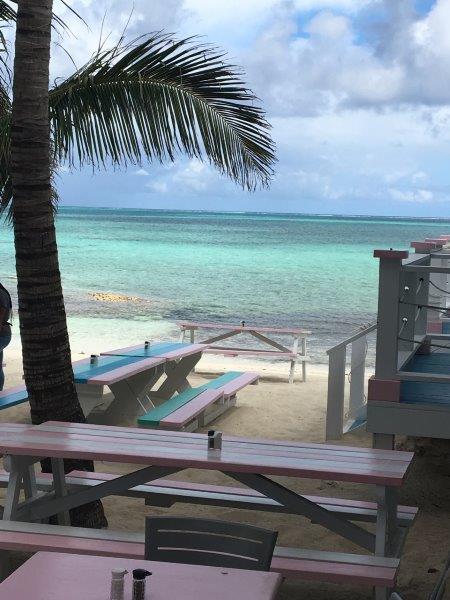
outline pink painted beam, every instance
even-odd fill
[[[380,567],[352,564],[346,564],[330,562],[305,560],[286,558],[274,556],[272,562],[271,569],[280,573],[286,577],[298,577],[304,579],[319,581],[326,581],[334,583],[355,584],[353,585],[362,584],[384,587],[394,587],[396,579],[396,570],[388,567]]]
[[[368,382],[368,401],[371,402],[375,401],[398,402],[400,401],[400,388],[401,382],[398,380],[386,380],[376,379],[375,377],[371,377]]]
[[[58,553],[40,552],[27,561],[6,580],[0,586],[0,600],[97,600],[109,597],[109,590],[112,568],[126,569],[129,573],[138,568],[145,569],[152,573],[147,582],[148,589],[146,597],[162,600],[204,600],[208,599],[221,600],[274,600],[282,579],[279,574],[267,572],[149,561],[143,561],[144,544],[140,543],[132,550],[125,549],[126,553],[122,556],[116,551],[112,557],[104,556],[83,556],[74,554]],[[125,581],[125,598],[131,598],[132,577],[128,574]],[[106,548],[109,543],[102,541]],[[86,539],[81,542],[86,545]],[[118,549],[120,544],[116,542]]]
[[[372,255],[376,258],[385,259],[395,259],[400,260],[405,259],[409,257],[409,252],[401,250],[391,250],[375,249]]]
[[[428,333],[432,333],[441,334],[443,329],[443,323],[441,320],[433,322],[428,322],[427,325],[427,331]]]
[[[248,385],[251,385],[257,383],[259,379],[259,374],[254,372],[246,372],[241,375],[233,380],[227,383],[221,387],[225,397],[233,396],[239,391]]]
[[[188,422],[200,414],[210,405],[223,397],[223,390],[221,389],[216,390],[210,389],[203,392],[186,404],[163,419],[159,423],[160,427],[166,428],[175,427],[183,427]]]
[[[445,240],[444,240],[440,238],[425,238],[425,241],[428,242],[432,242],[436,244],[437,246],[441,246],[441,247],[446,244]]]
[[[305,334],[310,335],[311,331],[298,328],[282,328],[258,326],[250,324],[243,326],[235,324],[211,323],[202,323],[185,321],[177,322],[177,323],[181,329],[221,329],[237,331],[249,331],[278,333],[293,334]]]
[[[150,369],[165,363],[167,359],[160,357],[152,357],[147,359],[143,359],[132,363],[109,371],[100,375],[92,377],[87,380],[87,384],[100,385],[109,385]]]
[[[418,241],[415,241],[411,242],[410,246],[415,249],[417,253],[429,253],[437,248],[437,245],[433,242]]]
[[[396,453],[367,456],[365,460],[343,455],[341,459],[319,452],[305,453],[294,446],[290,449],[268,444],[263,448],[259,445],[237,445],[224,440],[222,450],[213,456],[207,449],[207,436],[190,438],[188,433],[177,443],[155,438],[152,442],[147,438],[132,434],[132,430],[120,437],[114,435],[114,427],[104,427],[92,430],[80,424],[69,432],[59,423],[54,432],[44,424],[40,426],[33,426],[20,433],[7,432],[0,439],[0,453],[34,456],[45,456],[63,458],[82,458],[115,462],[125,462],[186,468],[257,473],[269,475],[282,475],[295,477],[329,479],[386,485],[401,486],[412,459],[412,453]],[[195,439],[203,442],[190,443]]]
[[[271,350],[234,349],[230,347],[231,348],[220,348],[212,347],[205,350],[205,354],[219,354],[225,356],[237,356],[239,355],[243,356],[247,355],[252,356],[256,355],[261,356],[278,357],[295,358],[299,358],[299,362],[302,357],[295,353],[291,352],[287,352]]]

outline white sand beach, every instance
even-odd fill
[[[213,423],[216,428],[231,434],[289,440],[324,442],[327,372],[323,365],[308,365],[308,380],[290,385],[286,382],[287,363],[276,364],[214,356],[203,358],[199,365],[199,372],[189,378],[196,385],[205,379],[204,371],[217,372],[233,369],[259,369],[262,377],[259,385],[246,388],[239,393],[237,405]],[[413,469],[401,494],[401,502],[420,506],[420,513],[408,537],[401,565],[399,587],[407,600],[422,600],[432,588],[448,551],[450,533],[448,469],[445,456],[417,456]],[[279,531],[280,542],[284,545],[353,552],[361,552],[357,547],[305,520],[291,516],[179,504],[167,509],[147,507],[140,500],[112,497],[103,500],[111,528],[135,531],[142,531],[145,516],[149,514],[184,514],[228,519],[267,526]],[[362,600],[371,598],[371,589],[302,581],[289,581],[284,583],[279,596],[280,600],[328,600],[331,596],[336,600]],[[295,489],[312,494],[370,500],[374,491],[365,486],[327,481],[304,480],[288,482]],[[20,383],[22,379],[20,349],[16,340],[5,354],[7,386]],[[29,418],[27,404],[0,412],[1,421],[27,422]],[[350,445],[369,446],[372,440],[363,430],[345,437],[340,443]],[[182,475],[199,481],[224,482],[224,477],[219,474],[192,472],[188,471]],[[97,351],[121,342],[113,337],[107,341],[90,340],[89,347]],[[114,465],[96,464],[99,471],[125,472],[127,468]],[[79,350],[80,339],[71,344]],[[74,359],[84,355],[74,352]],[[126,425],[136,424],[131,420]]]

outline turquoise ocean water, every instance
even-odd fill
[[[175,321],[181,319],[211,321],[256,323],[262,325],[299,326],[312,330],[311,354],[316,362],[326,362],[325,349],[349,335],[357,326],[374,318],[376,310],[377,282],[377,262],[372,256],[373,248],[408,248],[410,240],[450,233],[450,221],[394,218],[188,212],[118,209],[62,208],[56,217],[61,266],[68,314],[77,327],[83,327],[94,335],[96,329],[122,331],[124,336],[133,327],[156,336],[176,335]],[[0,278],[14,288],[14,263],[12,233],[3,223],[0,230]],[[116,303],[93,300],[92,292],[111,292],[140,298],[136,301]]]

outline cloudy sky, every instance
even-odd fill
[[[233,63],[243,66],[248,84],[263,101],[277,146],[278,162],[270,190],[247,194],[206,165],[180,157],[175,163],[162,166],[151,163],[118,172],[93,173],[88,169],[71,173],[60,171],[59,189],[65,204],[157,208],[434,216],[450,216],[450,0],[135,0],[128,36],[164,29],[182,36],[197,34],[225,49]],[[101,26],[115,40],[130,16],[130,0],[77,0],[70,3],[90,25],[89,29],[71,15],[55,0],[55,11],[71,24],[72,35],[56,38],[53,50],[52,77],[69,73],[71,68],[66,52],[81,66],[98,44]]]

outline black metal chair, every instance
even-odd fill
[[[447,578],[449,577],[450,573],[450,555],[449,555],[443,569],[437,582],[433,590],[429,596],[427,600],[443,600],[446,589]],[[396,591],[390,596],[390,600],[402,600],[402,598]]]
[[[149,517],[146,519],[145,556],[146,560],[214,566],[265,571],[269,570],[278,532],[271,531],[254,526],[215,520],[175,517]]]

